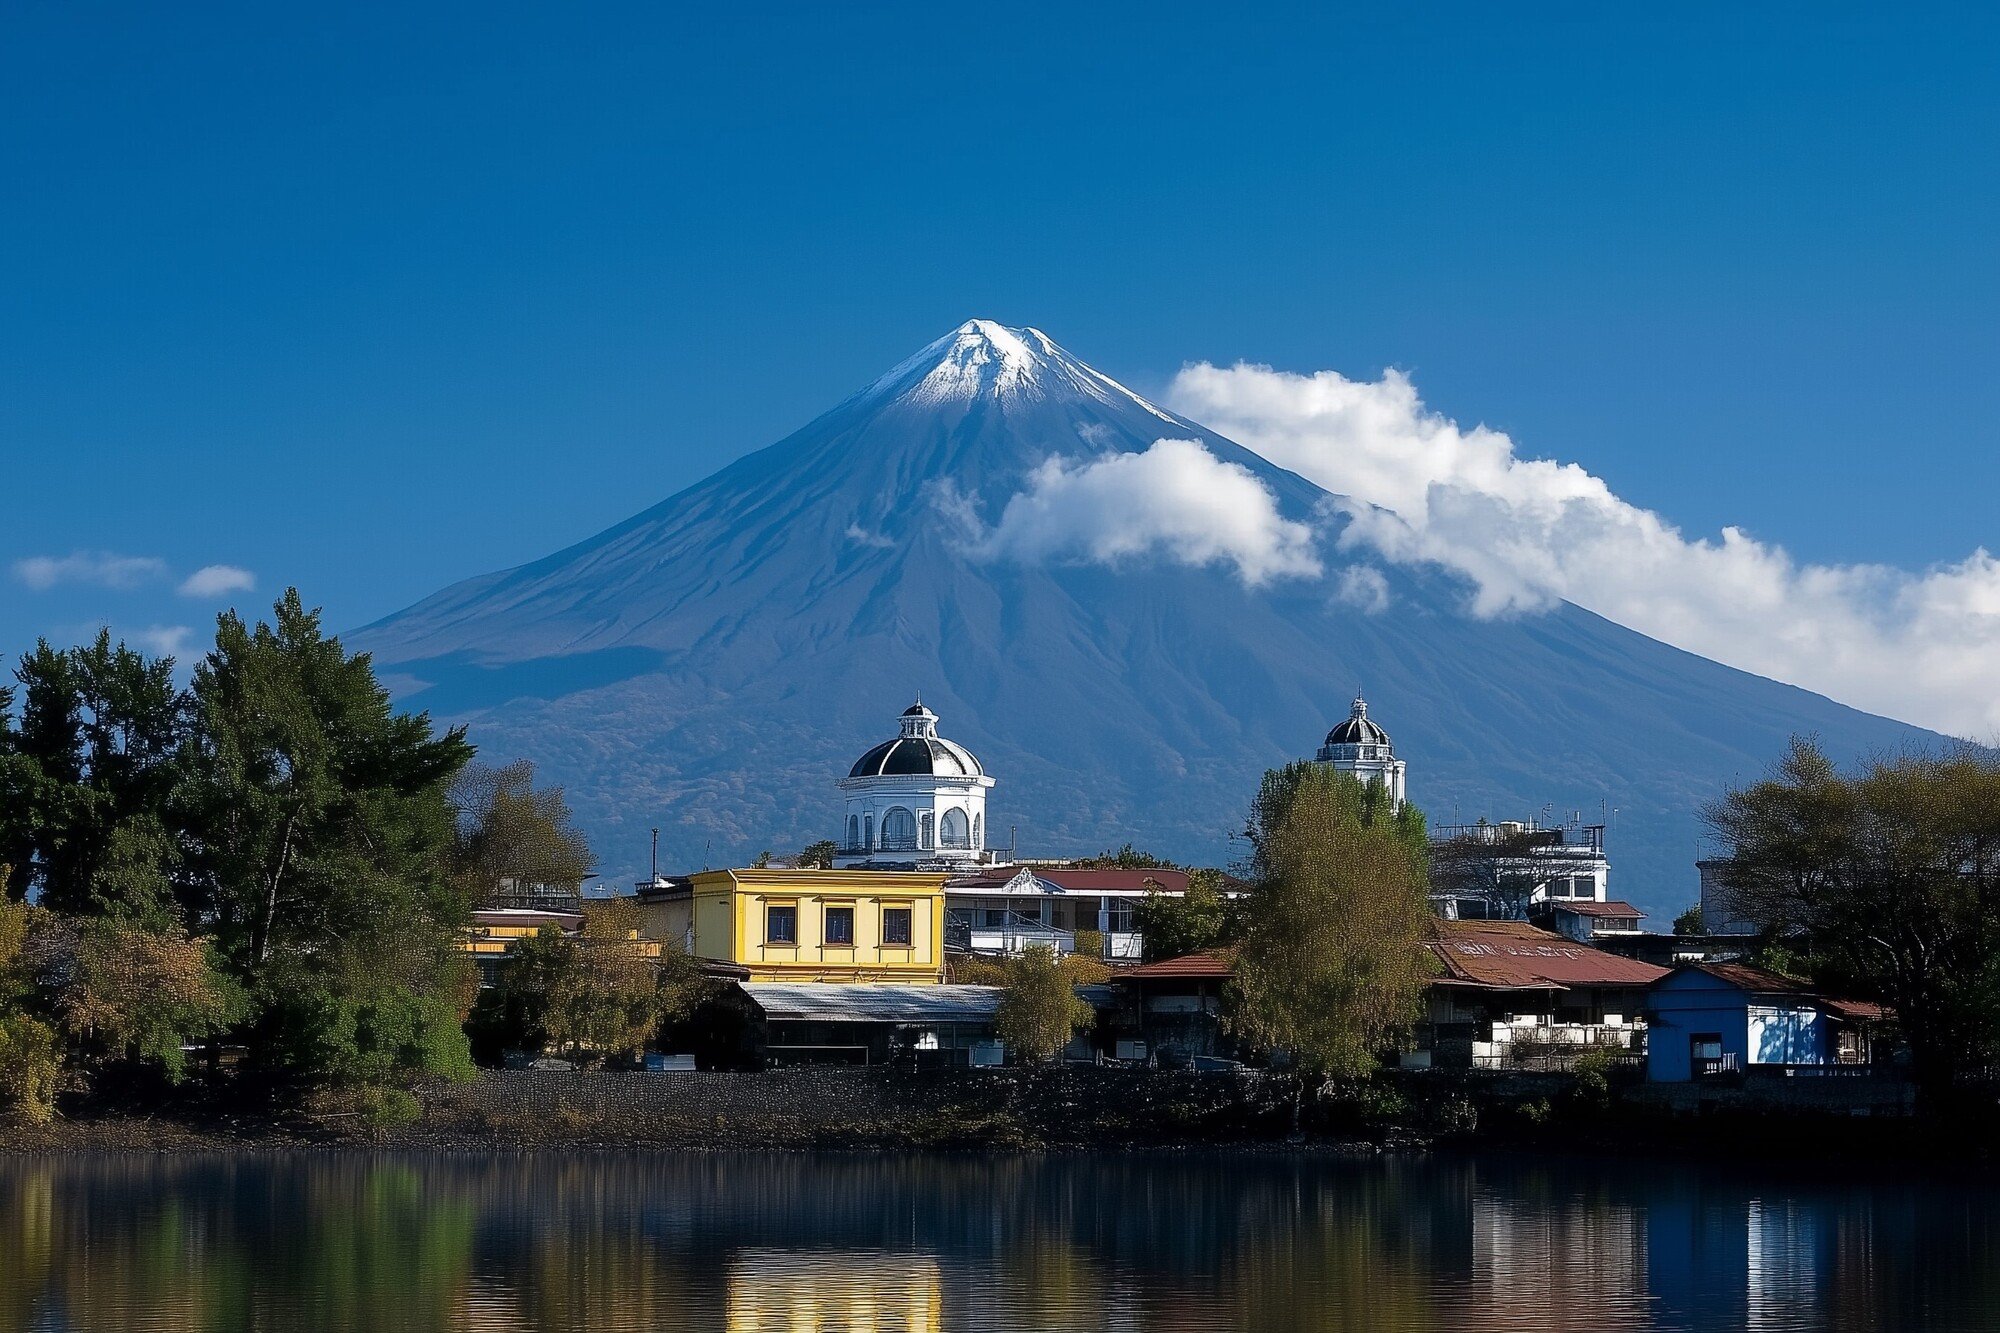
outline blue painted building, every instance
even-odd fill
[[[1688,1082],[1712,1074],[1739,1073],[1758,1067],[1810,1067],[1869,1062],[1868,1028],[1883,1015],[1877,1005],[1825,998],[1808,983],[1741,963],[1702,963],[1678,968],[1651,986],[1648,995],[1648,1078],[1656,1082]]]

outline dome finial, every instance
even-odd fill
[[[1358,719],[1366,717],[1367,707],[1364,698],[1358,695],[1353,699],[1351,717]]]

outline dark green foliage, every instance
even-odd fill
[[[1353,795],[1342,798],[1343,807],[1351,805],[1362,828],[1385,827],[1421,870],[1428,870],[1430,847],[1423,813],[1409,802],[1396,809],[1381,783],[1364,783],[1353,776],[1311,761],[1295,761],[1281,768],[1267,771],[1252,802],[1244,833],[1251,847],[1247,873],[1252,882],[1260,882],[1270,875],[1270,846],[1276,831],[1283,823],[1303,784],[1333,783],[1353,788]]]
[[[1240,938],[1243,924],[1242,900],[1225,897],[1221,891],[1222,876],[1211,869],[1192,872],[1185,896],[1152,891],[1135,906],[1135,927],[1142,935],[1146,962],[1153,962],[1234,943]]]
[[[1915,753],[1877,759],[1853,774],[1842,773],[1811,741],[1798,738],[1767,780],[1730,792],[1704,815],[1728,851],[1720,882],[1731,917],[1754,922],[1766,932],[1765,962],[1809,972],[1818,985],[1881,1000],[1893,1011],[1911,1052],[1913,1072],[1928,1094],[1948,1089],[1963,1075],[2000,1065],[2000,756],[1969,747],[1938,754]]]
[[[1706,929],[1703,910],[1697,903],[1678,915],[1673,922],[1673,933],[1677,936],[1696,936],[1704,934]]]
[[[1176,863],[1137,849],[1129,841],[1116,851],[1108,850],[1096,857],[1083,859],[1074,863],[1077,868],[1102,869],[1131,869],[1178,868]]]
[[[275,605],[273,622],[248,626],[231,611],[219,619],[216,648],[194,673],[198,737],[185,803],[189,816],[190,877],[220,948],[264,1011],[256,1032],[260,1057],[301,1077],[368,1081],[428,1072],[463,1073],[467,1059],[455,1009],[466,989],[451,940],[466,918],[467,902],[447,871],[455,822],[448,789],[472,754],[460,729],[434,736],[427,716],[396,713],[364,656],[349,656],[291,590]]]
[[[173,915],[172,877],[177,865],[168,804],[182,777],[181,756],[190,722],[189,698],[174,684],[172,659],[149,659],[100,633],[91,645],[59,650],[44,641],[23,658],[16,672],[22,709],[18,726],[0,730],[0,861],[13,866],[7,888],[17,900],[34,892],[42,905],[61,912],[129,917],[163,925]]]
[[[800,868],[811,868],[830,869],[833,865],[833,859],[838,846],[833,840],[822,840],[806,846],[798,855],[796,863]]]

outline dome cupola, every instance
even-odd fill
[[[1369,716],[1365,700],[1357,696],[1352,703],[1350,716],[1330,730],[1315,757],[1316,761],[1352,775],[1364,783],[1379,783],[1388,793],[1395,807],[1400,808],[1405,799],[1406,763],[1396,758],[1388,733]]]
[[[834,864],[844,867],[867,866],[883,868],[960,867],[986,863],[984,815],[985,791],[995,784],[969,750],[937,734],[938,716],[918,700],[898,716],[898,734],[868,749],[838,784],[846,797],[846,818]]]

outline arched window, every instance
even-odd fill
[[[872,849],[875,845],[875,820],[872,812],[864,816],[864,839],[863,846]]]
[[[983,849],[983,814],[974,814],[971,829],[971,845],[974,850]]]
[[[917,830],[915,818],[910,810],[900,807],[893,807],[884,814],[881,827],[882,832],[881,845],[886,850],[914,850],[917,846]]]
[[[932,812],[926,811],[920,815],[919,832],[919,846],[926,849],[934,847],[934,817]]]
[[[969,827],[967,818],[963,810],[954,808],[946,811],[940,820],[940,846],[945,849],[964,850],[969,848]]]
[[[850,815],[847,822],[847,847],[852,848],[860,846],[859,837],[860,830],[858,816]]]

